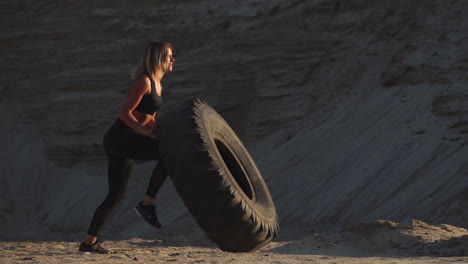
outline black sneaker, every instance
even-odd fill
[[[135,208],[134,208],[136,213],[146,222],[152,226],[156,228],[161,228],[161,224],[160,224],[156,215],[156,210],[154,205],[146,206],[141,203],[143,202],[139,202]]]
[[[87,245],[86,243],[82,242],[79,247],[79,251],[84,252],[88,252],[93,253],[91,252],[102,254],[108,254],[109,252],[109,251],[105,249],[98,243],[97,242],[91,245]]]

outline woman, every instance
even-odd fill
[[[147,44],[141,64],[133,72],[133,82],[129,94],[120,110],[118,118],[104,136],[104,145],[108,158],[108,175],[109,191],[107,196],[97,208],[94,214],[85,239],[80,245],[79,251],[88,252],[94,252],[104,254],[109,253],[97,241],[97,236],[101,228],[108,220],[113,210],[122,199],[124,195],[133,164],[135,159],[142,160],[160,160],[153,171],[147,190],[141,202],[134,208],[140,217],[151,225],[157,228],[161,227],[156,215],[155,204],[156,195],[167,176],[164,166],[160,159],[157,140],[152,137],[156,120],[156,113],[160,109],[162,101],[161,94],[162,90],[161,81],[165,73],[171,72],[175,60],[172,54],[172,45],[167,42],[152,42]]]

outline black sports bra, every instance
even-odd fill
[[[154,81],[151,79],[151,92],[148,94],[143,95],[142,99],[138,105],[135,109],[136,110],[143,113],[147,114],[152,115],[159,110],[162,104],[162,97],[157,94]]]

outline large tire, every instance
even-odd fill
[[[201,228],[206,232],[207,236],[223,250],[231,252],[251,252],[267,244],[277,235],[279,228],[277,213],[269,191],[261,175],[249,153],[234,132],[221,116],[211,107],[201,100],[197,99],[178,110],[166,113],[158,121],[157,133],[160,140],[160,152],[175,188],[189,210]]]

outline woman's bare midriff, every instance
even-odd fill
[[[146,114],[138,111],[134,109],[133,114],[138,121],[144,126],[146,126],[151,123],[154,119],[155,114],[151,115]]]

